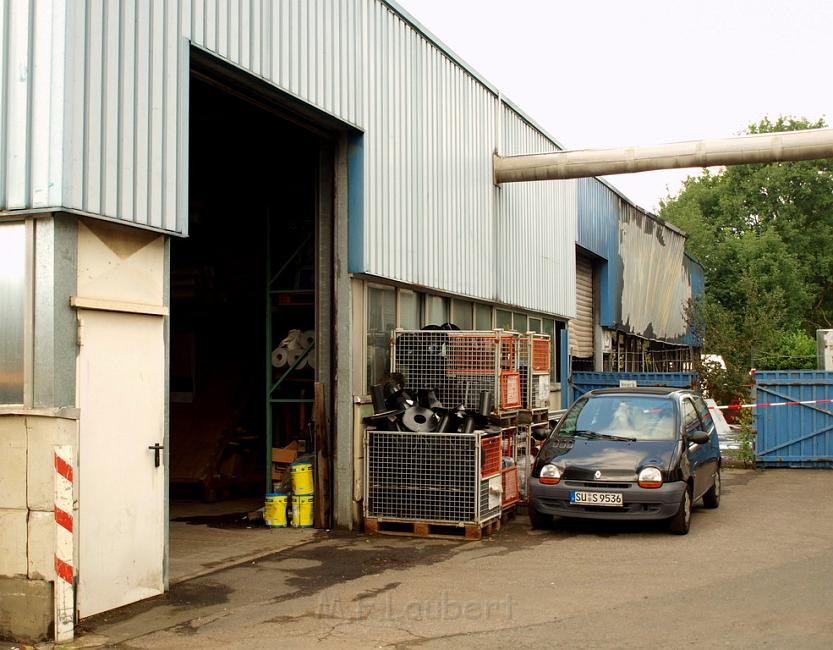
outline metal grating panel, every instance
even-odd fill
[[[480,515],[479,518],[482,523],[501,515],[502,494],[503,490],[501,473],[497,475],[486,479],[482,479],[480,483],[479,508]]]
[[[405,386],[410,390],[432,389],[445,408],[453,409],[459,406],[470,409],[478,409],[481,391],[492,393],[494,406],[499,410],[517,409],[520,405],[521,380],[518,370],[518,334],[498,330],[489,332],[475,331],[410,331],[396,330],[392,344],[392,371],[403,376]]]
[[[480,436],[476,434],[428,434],[404,432],[389,432],[369,430],[366,434],[366,477],[365,516],[440,522],[473,523],[478,521]]]
[[[543,334],[528,333],[518,338],[516,342],[518,368],[520,375],[523,400],[523,407],[529,409],[545,408],[549,406],[550,386],[551,340],[549,335]]]

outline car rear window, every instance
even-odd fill
[[[621,436],[642,441],[659,440],[673,440],[675,435],[673,402],[669,399],[647,396],[615,395],[585,397],[577,402],[566,415],[559,434],[564,435],[574,435],[578,432],[590,432],[603,435]]]

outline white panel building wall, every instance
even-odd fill
[[[40,2],[33,0],[0,0],[0,209],[23,209],[62,205],[61,181],[63,165],[64,71],[66,5],[64,1]]]
[[[185,233],[187,226],[188,53],[190,45],[204,49],[364,132],[364,271],[372,275],[568,317],[574,313],[572,251],[575,233],[575,181],[496,189],[491,180],[491,154],[502,144],[506,154],[554,149],[555,144],[498,97],[497,92],[416,27],[408,17],[383,0],[202,0],[109,2],[105,0],[0,0],[0,89],[0,210],[62,207],[172,233]]]

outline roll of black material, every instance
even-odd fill
[[[371,395],[374,412],[377,414],[389,409],[385,403],[384,388],[382,384],[371,385]]]
[[[431,409],[443,409],[443,404],[437,397],[435,389],[423,389],[418,392],[419,402],[423,407]]]
[[[448,413],[444,413],[440,418],[440,420],[436,430],[439,433],[449,432],[450,431],[449,427],[451,423],[451,415]]]
[[[485,390],[480,392],[479,405],[478,413],[482,416],[486,417],[490,415],[492,411],[493,407],[493,397],[490,391]]]
[[[475,415],[470,414],[465,418],[462,429],[462,433],[472,433],[475,429]]]
[[[387,397],[386,402],[387,407],[391,409],[407,409],[416,405],[416,401],[412,393],[404,389],[401,389],[396,391]]]

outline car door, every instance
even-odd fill
[[[709,477],[713,477],[718,468],[720,456],[719,438],[716,425],[707,406],[701,397],[696,396],[692,399],[703,426],[703,430],[710,435],[710,443],[708,447],[708,455],[705,462],[708,472]],[[706,489],[711,488],[712,480],[707,481]]]
[[[708,461],[710,454],[710,444],[701,445],[689,442],[686,451],[688,456],[690,471],[694,481],[694,499],[699,498],[708,488],[710,484],[710,474],[708,468]],[[686,436],[691,436],[694,432],[704,430],[703,426],[691,398],[686,397],[682,399],[683,413],[683,428]]]

